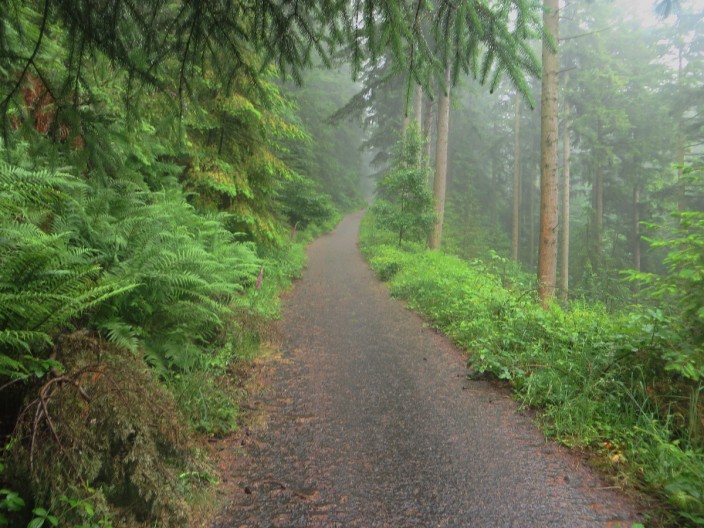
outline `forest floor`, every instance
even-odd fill
[[[256,367],[261,386],[249,403],[251,422],[237,435],[214,444],[222,474],[223,509],[210,524],[213,528],[258,527],[605,527],[628,526],[640,520],[638,504],[589,467],[579,454],[546,440],[528,413],[521,411],[506,388],[485,380],[469,380],[464,354],[389,295],[361,258],[355,243],[362,212],[347,217],[334,232],[317,240],[309,248],[309,261],[302,280],[285,296],[277,348]]]

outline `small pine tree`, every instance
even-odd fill
[[[377,225],[398,234],[398,245],[405,240],[423,241],[427,238],[433,225],[434,219],[432,195],[428,188],[428,164],[422,152],[423,140],[416,125],[412,124],[401,141],[397,145],[395,155],[389,171],[377,184],[377,198],[372,208],[375,214]]]

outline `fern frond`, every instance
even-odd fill
[[[0,330],[0,348],[6,351],[13,350],[22,351],[30,353],[39,346],[50,346],[52,341],[48,334],[39,331],[17,330]],[[8,375],[9,370],[3,373],[3,369],[10,369],[15,368],[20,369],[20,362],[14,360],[4,353],[0,353],[0,375]]]
[[[108,340],[113,343],[134,352],[138,350],[140,341],[138,335],[138,331],[132,326],[118,319],[116,320],[112,320],[104,321],[98,325],[98,329],[106,333]]]

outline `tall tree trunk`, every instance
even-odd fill
[[[436,249],[440,247],[442,236],[444,216],[447,169],[449,122],[451,70],[448,64],[445,73],[445,84],[443,92],[439,97],[438,106],[437,141],[436,148],[435,175],[433,188],[434,192],[435,208],[436,219],[433,230],[430,237],[429,244],[429,249]]]
[[[423,116],[422,119],[422,133],[424,142],[423,149],[423,157],[430,163],[431,147],[432,143],[431,139],[433,126],[433,102],[427,95],[424,99],[422,111]]]
[[[683,120],[681,116],[678,124],[677,143],[677,178],[678,176],[677,184],[677,201],[678,211],[686,211],[686,203],[685,198],[686,194],[685,181],[683,177],[684,172],[685,150],[685,140]]]
[[[422,108],[423,92],[421,84],[416,84],[414,94],[413,121],[418,132],[422,134]],[[423,162],[423,152],[420,148],[416,157],[416,165],[420,167]]]
[[[633,218],[633,268],[637,271],[641,271],[641,246],[640,223],[640,190],[638,184],[635,184],[633,188],[633,204],[632,202]]]
[[[402,94],[402,102],[403,100],[402,109],[402,114],[400,135],[400,139],[404,139],[407,131],[410,124],[410,115],[408,109],[408,95],[407,86],[404,82]]]
[[[564,107],[563,153],[563,185],[562,189],[561,252],[560,287],[561,298],[563,302],[567,302],[569,298],[569,257],[570,235],[570,139],[569,116],[569,106],[565,96]]]
[[[416,84],[414,94],[414,119],[417,125],[418,130],[421,131],[422,129],[422,110],[423,90],[421,84]]]
[[[514,151],[513,184],[513,205],[512,228],[512,259],[518,263],[519,257],[520,219],[521,189],[520,145],[520,124],[521,102],[521,94],[517,92],[515,101],[514,138]]]
[[[485,207],[491,224],[496,226],[500,224],[500,221],[498,217],[498,198],[499,194],[498,173],[496,155],[495,142],[492,141],[491,147],[489,153],[489,173],[491,185],[490,188],[489,200]],[[495,115],[492,124],[492,137],[494,138],[498,137],[497,130],[497,121]]]
[[[603,202],[604,196],[603,192],[604,176],[604,169],[598,161],[595,178],[593,193],[594,227],[594,241],[593,268],[596,272],[602,269],[603,255],[603,219],[604,207]]]
[[[558,207],[557,177],[558,119],[558,84],[559,59],[557,51],[553,49],[544,37],[542,49],[542,58],[543,68],[541,98],[541,191],[540,214],[540,236],[538,270],[538,291],[541,304],[546,308],[556,291]],[[543,20],[546,33],[551,36],[556,46],[559,38],[559,0],[544,0],[544,9]]]
[[[529,262],[531,271],[535,270],[536,239],[535,212],[535,192],[536,184],[535,180],[537,179],[535,175],[531,174],[529,189],[529,226],[530,230],[529,245]]]
[[[410,122],[410,117],[404,107],[404,113],[402,117],[400,136],[401,139],[405,138]]]
[[[676,146],[677,164],[678,164],[677,171],[678,178],[677,183],[677,202],[678,210],[681,212],[686,210],[686,202],[685,198],[686,194],[685,181],[683,177],[684,172],[685,152],[684,114],[680,112],[678,119],[677,142]],[[683,89],[681,88],[683,69],[683,48],[681,43],[678,48],[678,74],[677,79],[680,91]]]

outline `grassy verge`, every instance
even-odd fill
[[[363,222],[360,245],[374,272],[388,283],[393,296],[404,300],[468,352],[468,362],[478,373],[489,373],[511,384],[519,401],[541,410],[540,423],[547,434],[565,444],[587,448],[595,452],[612,475],[667,501],[669,510],[652,519],[653,523],[704,525],[704,451],[692,433],[693,421],[700,417],[699,400],[691,397],[692,383],[666,370],[664,360],[673,342],[667,323],[659,312],[635,306],[627,312],[612,314],[600,306],[576,303],[566,310],[554,304],[547,310],[541,309],[533,293],[532,279],[512,268],[512,264],[498,257],[486,261],[469,261],[411,244],[399,247],[391,233],[376,230],[369,215]]]

